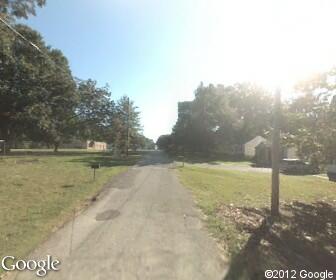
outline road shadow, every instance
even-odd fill
[[[141,160],[137,163],[138,166],[157,165],[166,165],[170,164],[174,162],[174,157],[173,157],[162,151],[148,151],[145,156],[143,156]]]
[[[101,167],[127,166],[131,166],[135,165],[139,166],[158,165],[170,164],[174,162],[174,159],[165,153],[160,151],[138,151],[136,152],[130,152],[128,156],[116,156],[109,153],[100,153],[99,155],[93,156],[91,154],[87,156],[83,156],[69,160],[69,162],[77,162],[83,163],[88,166],[95,164],[100,164]]]
[[[88,155],[87,156],[83,155],[80,157],[69,160],[69,162],[83,163],[84,165],[89,166],[98,164],[102,167],[128,166],[131,166],[136,164],[141,158],[143,156],[142,153],[130,153],[128,157],[124,156],[115,156],[110,153],[100,153],[102,154],[92,156],[92,154]]]
[[[236,218],[238,227],[249,232],[250,236],[245,246],[238,254],[234,256],[227,274],[224,279],[229,280],[249,279],[254,280],[265,279],[264,274],[265,270],[272,269],[294,270],[299,271],[304,269],[308,271],[319,272],[327,270],[336,274],[336,207],[324,202],[318,202],[311,204],[302,203],[298,201],[282,205],[282,214],[279,220],[273,221],[270,220],[266,209],[259,210],[248,208],[240,208],[244,215],[255,215],[264,217],[262,221],[258,226],[254,228]],[[299,274],[295,279],[300,279]]]

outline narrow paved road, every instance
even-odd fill
[[[60,271],[48,273],[47,279],[68,280],[109,280],[156,279],[161,280],[168,279],[203,280],[222,279],[226,268],[213,239],[209,237],[200,220],[200,214],[193,203],[190,193],[183,187],[179,183],[168,159],[159,153],[154,153],[125,173],[117,177],[92,205],[74,220],[58,231],[32,255],[35,259],[49,254],[61,261]],[[17,275],[17,280],[37,279],[35,274],[25,272]]]

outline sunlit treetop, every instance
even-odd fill
[[[36,15],[36,8],[44,6],[46,4],[46,0],[0,0],[0,15],[3,14],[11,16],[17,18],[23,18],[27,19],[30,15]]]

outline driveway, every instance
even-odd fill
[[[156,279],[183,279],[187,280],[204,279],[222,279],[226,269],[226,265],[215,242],[203,227],[200,217],[200,213],[195,206],[190,194],[178,181],[172,168],[172,164],[162,153],[154,153],[112,181],[89,208],[52,235],[30,258],[38,259],[48,254],[61,261],[60,272],[49,272],[47,279],[109,280]],[[36,279],[35,274],[28,272],[18,273],[16,279],[21,280]]]
[[[268,168],[254,167],[247,165],[241,164],[243,165],[235,164],[230,164],[218,162],[214,163],[193,163],[195,164],[186,163],[186,165],[199,166],[197,167],[209,168],[218,169],[229,170],[245,172],[251,172],[266,173],[270,173],[272,172],[272,168]],[[326,174],[322,174],[314,175],[306,174],[308,175],[297,174],[296,176],[312,176],[317,178],[329,180]],[[183,163],[179,162],[178,161],[177,165],[181,165]],[[282,175],[287,175],[289,174],[283,174],[282,172]],[[290,175],[288,176],[294,176],[296,175]]]
[[[230,164],[218,162],[214,163],[200,163],[190,164],[192,165],[201,167],[219,169],[228,170],[232,170],[246,172],[256,172],[267,173],[271,173],[272,168],[267,168],[253,167],[245,164],[239,165],[239,163],[235,164]],[[186,165],[190,165],[189,163]]]

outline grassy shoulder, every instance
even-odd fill
[[[193,164],[199,164],[203,163],[214,164],[221,164],[245,166],[249,166],[253,163],[248,159],[243,156],[231,156],[219,154],[215,154],[193,153],[188,153],[186,152],[185,154],[181,153],[177,154],[170,154],[170,155],[175,161],[179,162],[183,162]]]
[[[270,174],[192,167],[178,168],[180,180],[186,187],[190,188],[198,204],[207,216],[209,229],[223,245],[231,258],[231,267],[227,279],[263,279],[263,271],[267,269],[311,269],[318,269],[333,268],[336,260],[336,189],[336,184],[323,179],[310,176],[289,176],[281,175],[281,185],[280,192],[282,217],[273,224],[269,224],[265,218],[269,215],[270,195]]]
[[[0,158],[0,257],[11,255],[22,258],[38,245],[41,241],[45,240],[52,231],[71,217],[74,209],[79,209],[88,204],[91,198],[97,194],[112,177],[126,170],[128,165],[132,165],[139,159],[139,155],[133,155],[126,159],[115,159],[110,155],[105,153],[74,151],[63,151],[56,155],[48,151],[31,152],[23,154],[22,151],[14,151],[14,155]],[[89,166],[93,163],[101,163],[101,168],[96,171],[96,180],[93,182],[93,171]]]
[[[219,161],[214,161],[210,163],[217,164],[219,164],[231,166],[245,166],[247,167],[252,165],[252,163],[253,162],[244,160],[240,161],[231,161],[217,160]]]

